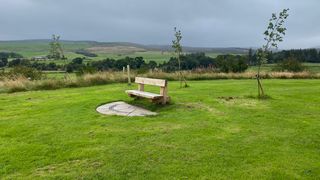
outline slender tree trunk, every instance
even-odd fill
[[[259,97],[263,97],[264,95],[264,91],[261,81],[260,75],[261,67],[261,63],[260,63],[258,68],[258,72],[256,77],[257,79],[258,91],[258,95]]]
[[[180,88],[182,88],[182,72],[180,68],[180,60],[179,62],[179,78],[180,84]]]
[[[182,88],[182,78],[181,65],[180,57],[180,53],[178,53],[178,62],[179,74],[180,88]]]
[[[185,86],[186,87],[190,87],[188,85],[185,77],[183,77],[184,82]]]
[[[179,61],[178,59],[179,65],[179,74],[180,88],[182,88],[182,84],[184,81],[184,87],[188,87],[188,85],[186,79],[183,74],[182,69],[181,71],[181,67],[180,54],[179,56]]]

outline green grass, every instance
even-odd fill
[[[97,53],[98,57],[86,57],[86,58],[85,62],[96,61],[97,61],[109,58],[118,60],[127,57],[133,57],[131,58],[138,57],[143,57],[146,62],[153,61],[157,62],[158,63],[162,63],[168,61],[170,58],[176,56],[171,52],[163,52],[163,53],[159,51],[148,51],[144,52],[138,52],[121,54],[117,53]],[[66,52],[65,55],[68,59],[66,60],[60,60],[40,61],[47,63],[54,62],[58,64],[63,64],[67,62],[71,62],[71,60],[77,57],[85,57],[85,56],[71,52]],[[30,58],[36,56],[43,56],[47,55],[47,53],[41,52],[22,52],[21,54],[25,56]],[[214,58],[215,57],[220,54],[214,53],[208,53],[208,57],[209,56]]]
[[[24,41],[18,41],[0,42],[0,51],[10,51],[20,53],[27,56],[30,52],[30,56],[37,55],[43,55],[44,52],[45,53],[49,52],[49,43],[48,41],[34,40],[36,41],[29,40],[29,41],[22,42]],[[63,42],[62,45],[64,50],[67,51],[73,51],[79,49],[87,48],[91,45],[85,42]],[[40,54],[38,53],[42,53],[43,54]]]
[[[313,73],[320,73],[320,63],[303,63],[304,68],[305,66],[306,71],[309,71]],[[272,72],[274,69],[276,65],[277,64],[264,64],[263,66],[262,64],[261,71],[268,72]],[[247,71],[250,72],[254,71],[255,72],[257,71],[258,67],[256,66],[250,66]]]
[[[161,63],[169,60],[170,58],[176,56],[171,52],[163,52],[163,53],[159,51],[147,51],[145,52],[138,52],[123,54],[110,53],[98,54],[100,58],[103,57],[103,59],[108,58],[119,59],[124,58],[128,56],[129,57],[142,57],[144,58],[146,62],[152,61],[156,61],[157,63]]]
[[[311,72],[313,72],[320,73],[320,63],[305,63],[304,65],[307,69],[308,70]]]
[[[49,41],[34,40],[36,41],[24,41],[26,42],[20,41],[0,42],[0,52],[3,51],[15,52],[20,54],[27,58],[31,58],[37,56],[43,56],[48,55],[49,51]],[[87,59],[94,60],[100,60],[108,58],[118,59],[123,58],[127,56],[132,57],[136,57],[140,56],[144,57],[146,61],[151,61],[151,60],[155,61],[159,63],[169,60],[173,56],[171,52],[166,52],[162,53],[159,51],[147,51],[145,52],[121,53],[98,53],[98,57],[90,58]],[[65,40],[62,44],[66,57],[70,60],[77,57],[83,57],[83,55],[76,54],[74,51],[80,49],[84,49],[94,46],[86,42],[65,42]],[[59,64],[63,64],[65,62],[62,60],[58,61],[55,61]]]
[[[118,84],[72,89],[64,89],[53,91],[37,91],[9,94],[0,94],[0,179],[49,179],[75,179],[80,178],[99,179],[320,179],[320,95],[320,80],[263,80],[266,91],[273,99],[259,100],[250,97],[256,94],[256,85],[254,80],[189,81],[191,88],[181,89],[178,82],[169,82],[169,93],[173,101],[169,106],[156,106],[144,101],[132,101],[123,91],[130,88],[124,84]],[[116,100],[122,100],[143,106],[160,114],[154,117],[121,117],[100,115],[94,111],[97,105]],[[147,87],[151,92],[157,92],[159,88]]]
[[[157,51],[147,51],[145,52],[138,52],[122,54],[112,53],[100,53],[96,54],[99,56],[95,57],[86,57],[86,58],[85,62],[93,61],[97,61],[109,58],[116,59],[116,60],[121,59],[127,57],[143,57],[146,62],[153,61],[157,62],[158,63],[162,63],[169,60],[169,59],[175,55],[170,52],[166,52],[162,53]],[[23,55],[24,57],[31,58],[37,56],[46,56],[48,53],[48,51],[43,52],[39,52],[35,51],[36,52],[21,51],[23,52],[17,52]],[[77,57],[85,57],[85,56],[68,51],[67,52],[66,50],[65,55],[67,58],[66,62],[71,62],[71,60]],[[58,64],[64,64],[66,60],[48,60],[46,61],[40,61],[42,62],[51,63],[49,62],[54,62]],[[211,55],[214,56],[214,54]]]
[[[275,67],[275,64],[265,64],[261,66],[261,71],[266,72],[272,72],[274,67]],[[249,69],[248,67],[247,72],[257,72],[258,68],[258,66],[249,66]]]
[[[44,56],[48,55],[49,51],[49,42],[41,40],[29,40],[27,41],[20,41],[0,42],[0,52],[4,51],[15,52],[20,54],[27,58],[31,58],[37,56]],[[144,52],[120,53],[97,53],[98,57],[90,57],[86,62],[90,61],[94,61],[101,60],[108,58],[119,59],[127,57],[143,57],[147,62],[151,61],[155,61],[158,63],[162,63],[168,60],[175,55],[171,52],[151,51],[146,51]],[[67,62],[69,62],[73,59],[77,57],[85,57],[82,55],[74,53],[77,49],[84,49],[94,46],[87,42],[75,42],[63,41],[62,44],[65,55],[68,59]],[[212,57],[216,57],[219,53],[208,53],[208,56]],[[58,60],[56,61],[52,61],[58,64],[63,64],[65,60]],[[46,62],[53,62],[51,61],[43,61]]]

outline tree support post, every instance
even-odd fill
[[[131,86],[131,82],[130,71],[130,65],[127,65],[127,71],[128,81],[128,85]]]

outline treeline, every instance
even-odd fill
[[[20,54],[13,52],[0,52],[0,59],[4,59],[15,58],[22,58],[24,57]]]
[[[114,59],[108,58],[104,60],[96,61],[87,61],[83,58],[76,58],[67,64],[57,64],[49,61],[33,61],[21,58],[22,56],[17,53],[0,53],[0,67],[7,67],[11,68],[16,67],[24,67],[33,68],[40,71],[59,71],[76,72],[80,74],[91,73],[99,71],[107,71],[109,70],[120,71],[129,64],[131,69],[141,72],[145,72],[151,69],[159,69],[165,72],[173,72],[178,70],[179,64],[177,58],[172,57],[166,62],[158,64],[154,61],[145,61],[143,57],[127,57],[116,60]],[[199,53],[185,54],[181,56],[181,70],[208,69],[217,72],[223,72],[227,73],[232,72],[242,72],[246,71],[249,65],[257,65],[257,58],[254,51],[250,50],[248,55],[220,55],[215,58],[210,57],[205,55],[205,53]],[[304,50],[289,50],[273,53],[269,53],[267,58],[270,63],[276,63],[277,65],[274,70],[279,71],[285,71],[298,72],[306,69],[300,62],[320,63],[320,53],[315,49],[306,49]],[[13,60],[8,61],[9,57]]]
[[[7,63],[6,66],[10,67],[14,67],[21,66],[34,68],[43,71],[64,70],[68,72],[72,72],[89,73],[97,71],[101,71],[114,70],[118,71],[129,65],[131,69],[142,71],[146,71],[150,69],[160,69],[166,72],[172,72],[178,70],[178,62],[177,58],[172,57],[169,61],[158,65],[155,61],[151,61],[147,62],[141,57],[127,57],[117,60],[108,58],[104,60],[97,61],[85,62],[83,58],[78,58],[73,59],[70,63],[64,65],[56,64],[52,62],[48,63],[42,62],[32,61],[25,59],[20,58],[14,59]],[[218,72],[244,72],[248,67],[248,60],[247,56],[233,55],[221,55],[216,58],[212,58],[207,56],[203,53],[192,53],[194,54],[181,55],[181,70],[192,70],[200,68],[203,69],[210,69],[214,70]]]
[[[136,58],[128,57],[124,57],[126,58],[119,59],[117,60],[108,58],[104,60],[98,61],[94,61],[88,64],[90,66],[94,68],[99,71],[112,70],[121,70],[128,65],[129,65],[131,69],[153,69],[157,67],[158,67],[158,65],[155,61],[151,61],[147,63],[143,58],[144,57],[134,57]]]
[[[31,61],[27,59],[18,58],[10,61],[5,65],[10,68],[21,66],[24,67],[29,67],[34,68],[38,70],[45,71],[50,71],[63,70],[64,66],[62,65],[57,65],[57,64],[53,62],[48,63],[40,62],[42,63],[35,61]]]
[[[199,68],[204,69],[213,69],[220,72],[226,72],[224,73],[233,72],[244,72],[248,67],[248,56],[232,55],[220,55],[215,58],[212,58],[205,55],[205,53],[195,53],[191,54],[183,55],[181,57],[181,69],[184,70],[191,70]],[[160,66],[163,70],[167,72],[176,71],[178,70],[178,62],[177,58],[172,57],[169,61],[164,63]]]
[[[316,49],[293,49],[291,50],[285,50],[277,52],[269,52],[267,56],[267,59],[269,64],[278,63],[282,62],[288,59],[295,59],[300,62],[307,63],[320,63],[320,51],[319,51]],[[257,56],[255,51],[251,49],[249,51],[248,57],[248,61],[250,65],[256,65],[257,63]]]
[[[90,52],[86,50],[82,49],[78,50],[76,50],[75,53],[78,54],[83,55],[87,57],[96,57],[99,55]]]
[[[299,49],[297,50],[284,50],[280,52],[273,53],[271,56],[271,62],[277,63],[289,58],[294,58],[301,62],[318,63],[320,63],[320,51],[319,51],[316,49]]]
[[[3,67],[5,67],[8,63],[8,59],[11,58],[23,58],[23,56],[17,53],[11,52],[0,52],[0,68]]]

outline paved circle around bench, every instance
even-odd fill
[[[117,102],[110,103],[100,106],[96,109],[99,113],[107,115],[112,115],[129,116],[144,116],[153,115],[157,115],[157,113],[135,106],[131,105],[121,101]]]

